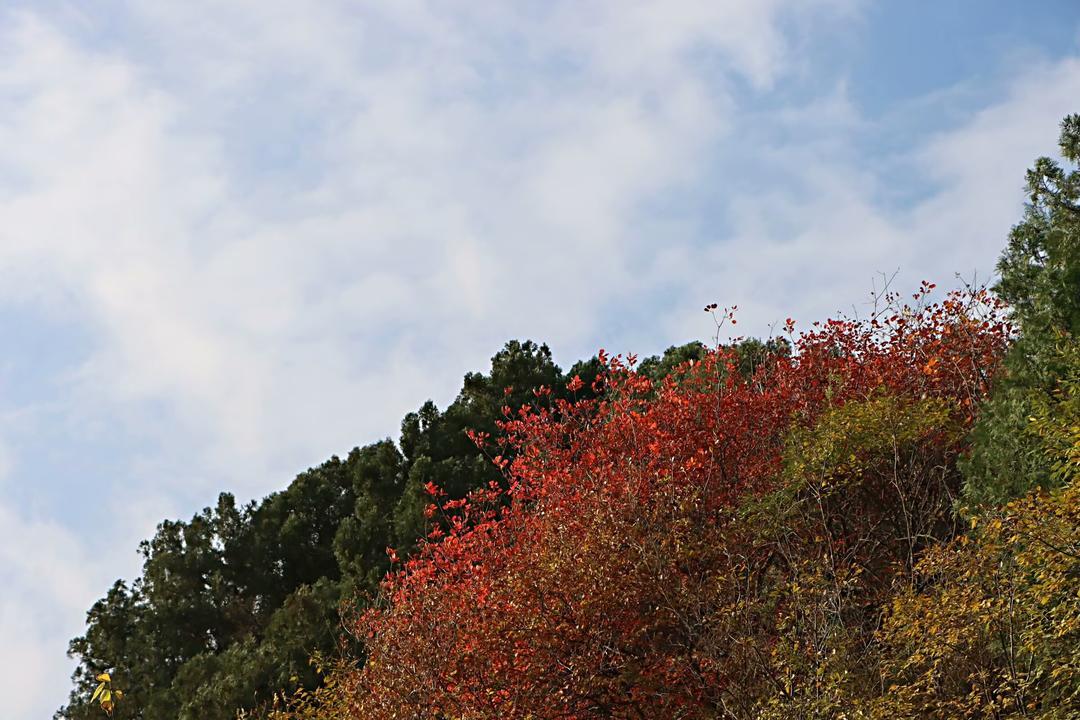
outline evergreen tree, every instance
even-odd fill
[[[973,450],[965,465],[965,499],[974,506],[992,504],[1020,496],[1030,488],[1052,486],[1048,457],[1029,420],[1038,404],[1046,402],[1065,375],[1064,348],[1076,342],[1080,328],[1080,136],[1080,115],[1069,115],[1061,124],[1060,151],[1069,168],[1047,157],[1039,158],[1027,174],[1028,201],[1023,221],[1014,227],[998,264],[1000,279],[994,290],[1010,305],[1019,334],[1006,360],[1006,367],[989,402],[984,406],[973,433]]]

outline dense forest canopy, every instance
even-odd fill
[[[1002,254],[993,294],[975,287],[939,298],[928,283],[908,302],[892,294],[868,319],[835,319],[788,337],[711,347],[692,342],[638,363],[601,354],[562,372],[546,346],[513,340],[494,356],[488,372],[467,374],[457,398],[444,411],[429,402],[403,419],[397,440],[378,441],[302,473],[283,491],[241,506],[228,493],[189,521],[165,521],[142,547],[143,573],[132,583],[119,581],[89,610],[87,633],[70,644],[79,664],[70,701],[58,718],[100,717],[91,695],[102,671],[126,694],[113,713],[117,718],[235,718],[237,711],[283,718],[1074,718],[1080,716],[1080,176],[1080,115],[1062,122],[1061,163],[1042,157],[1027,175],[1028,206]]]

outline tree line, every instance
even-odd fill
[[[285,490],[240,507],[229,494],[187,522],[165,521],[141,548],[145,568],[132,584],[119,581],[89,610],[87,633],[70,644],[80,663],[64,718],[95,718],[94,679],[107,670],[126,695],[113,714],[133,718],[233,718],[240,712],[286,718],[1068,718],[1080,715],[1080,344],[1080,115],[1064,119],[1059,147],[1065,164],[1042,157],[1028,173],[1026,214],[1009,235],[993,292],[974,287],[939,298],[927,283],[909,301],[890,294],[868,319],[832,319],[785,338],[709,348],[692,342],[640,363],[601,354],[562,372],[546,346],[513,341],[493,357],[489,372],[466,375],[459,397],[443,412],[429,402],[403,420],[398,440],[376,442],[301,474]]]

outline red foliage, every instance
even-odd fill
[[[738,615],[744,588],[761,581],[777,559],[739,514],[747,497],[763,497],[777,487],[783,469],[785,442],[794,428],[811,428],[826,410],[881,394],[918,401],[933,397],[948,401],[956,424],[967,426],[1010,333],[986,294],[953,294],[940,303],[861,321],[831,320],[796,339],[791,357],[775,356],[748,377],[740,375],[735,351],[718,349],[654,386],[619,358],[602,357],[608,368],[603,399],[525,408],[505,420],[493,459],[507,480],[475,492],[465,501],[448,501],[436,487],[427,488],[444,527],[385,581],[387,606],[365,613],[355,628],[367,641],[368,663],[350,677],[355,713],[366,718],[446,718],[716,717],[736,699],[777,633],[770,623],[781,609]],[[961,450],[954,437],[940,439],[952,459]],[[735,636],[757,638],[742,647]],[[485,448],[492,444],[488,437],[473,438]]]

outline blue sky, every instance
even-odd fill
[[[897,270],[902,289],[927,279],[949,286],[957,273],[987,277],[1022,204],[1023,171],[1037,155],[1053,152],[1060,117],[1080,109],[1080,7],[1074,2],[869,3],[861,0],[469,3],[243,0],[208,2],[10,0],[0,7],[0,322],[8,350],[0,360],[0,675],[7,718],[45,718],[65,699],[71,667],[65,642],[81,630],[85,611],[115,578],[138,572],[137,544],[164,517],[187,517],[228,488],[243,498],[260,497],[327,456],[394,433],[403,414],[430,397],[445,406],[468,370],[478,369],[512,336],[547,341],[564,366],[601,348],[644,355],[712,333],[703,304],[739,305],[740,331],[759,335],[790,315],[804,324],[865,302],[876,278]]]

